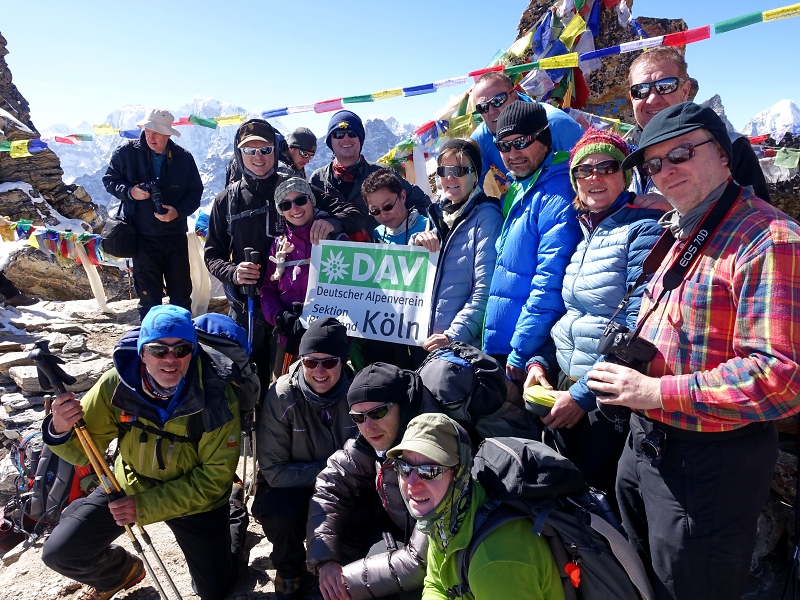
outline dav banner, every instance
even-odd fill
[[[302,321],[305,327],[314,320],[330,316],[334,317],[347,327],[350,336],[404,344],[421,346],[427,336],[438,253],[431,253],[422,247],[333,241],[324,241],[312,247],[308,286]]]

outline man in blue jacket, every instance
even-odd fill
[[[144,119],[136,124],[143,129],[140,138],[124,144],[115,150],[103,179],[104,189],[121,201],[124,218],[137,230],[137,253],[133,260],[134,285],[139,299],[139,313],[142,320],[151,307],[162,304],[164,283],[172,304],[191,310],[191,288],[187,233],[187,218],[199,208],[203,189],[203,185],[194,160],[191,154],[170,140],[170,136],[182,135],[172,126],[174,118],[169,111],[161,109],[149,109]]]
[[[505,194],[513,179],[509,176],[501,155],[495,144],[498,118],[504,108],[514,101],[534,102],[530,97],[515,90],[513,83],[508,76],[500,72],[489,72],[480,76],[471,93],[477,109],[483,119],[483,123],[478,126],[471,136],[479,145],[482,158],[482,168],[479,180],[483,188],[490,195],[491,185],[487,191],[485,179],[487,175],[493,178],[501,194]],[[583,134],[581,126],[563,111],[543,103],[550,126],[553,150],[569,151]]]
[[[497,121],[497,146],[513,179],[504,202],[505,222],[497,243],[498,256],[486,311],[484,330],[484,351],[504,364],[509,378],[521,384],[526,378],[525,366],[527,362],[547,341],[552,326],[565,312],[561,288],[566,268],[581,236],[576,213],[570,202],[574,196],[568,173],[568,151],[553,151],[553,142],[546,111],[540,103],[512,102],[503,109]]]

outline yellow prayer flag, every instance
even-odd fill
[[[13,158],[20,158],[24,157],[31,156],[31,154],[28,150],[28,144],[29,140],[21,140],[17,141],[12,141],[10,145],[10,156]]]
[[[372,97],[375,102],[376,101],[396,97],[403,96],[403,92],[402,88],[395,88],[397,89],[392,89],[376,92],[372,94]]]
[[[576,14],[563,31],[559,39],[562,41],[568,50],[571,50],[576,38],[586,29],[586,24],[582,17],[578,14]]]
[[[238,125],[245,121],[245,115],[236,114],[234,115],[230,115],[214,117],[214,121],[221,127],[225,126]]]
[[[527,49],[531,44],[532,38],[535,30],[530,30],[527,34],[516,40],[508,50],[508,54],[516,56],[521,56]]]
[[[100,135],[115,135],[119,133],[119,129],[115,129],[112,125],[108,124],[103,124],[101,125],[95,125],[92,127],[95,134]]]
[[[571,53],[569,54],[540,59],[539,64],[539,69],[542,70],[552,69],[571,68],[578,67],[578,53]]]
[[[800,3],[798,4],[790,5],[785,7],[769,10],[763,12],[763,19],[765,22],[788,18],[800,16]]]
[[[468,137],[472,132],[474,128],[474,121],[471,113],[465,115],[456,117],[452,117],[449,121],[449,125],[447,133],[447,136],[452,139],[457,138]]]

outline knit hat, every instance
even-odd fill
[[[341,110],[333,115],[329,123],[326,138],[326,145],[333,150],[331,143],[331,134],[336,130],[351,130],[355,132],[359,140],[361,147],[363,148],[365,136],[365,130],[361,119],[353,112],[346,110]]]
[[[453,421],[445,415],[440,413],[424,413],[412,419],[407,428],[399,445],[387,451],[387,458],[402,458],[403,451],[413,451],[426,457],[436,464],[450,467],[459,465],[459,435]]]
[[[269,144],[275,144],[275,134],[273,128],[267,121],[258,119],[253,119],[241,125],[237,132],[236,137],[238,141],[237,148],[242,148],[247,143],[251,141],[262,141]]]
[[[308,196],[313,206],[316,206],[316,200],[310,185],[306,180],[298,177],[291,177],[280,184],[276,189],[274,195],[274,201],[278,212],[282,214],[282,212],[278,206],[290,192],[299,192]]]
[[[310,129],[303,127],[299,127],[291,132],[286,140],[288,148],[297,148],[306,152],[315,153],[317,148],[317,141],[315,136]]]
[[[480,150],[476,143],[473,141],[465,139],[453,139],[446,142],[442,147],[440,151],[440,156],[444,151],[451,149],[466,154],[476,171],[476,173],[479,177],[482,167],[482,162]]]
[[[552,145],[552,136],[550,130],[546,111],[540,103],[534,102],[515,101],[506,104],[499,116],[497,122],[496,139],[500,140],[505,137],[513,135],[536,135],[535,139],[551,149]]]
[[[409,372],[387,363],[376,362],[362,369],[355,377],[348,392],[347,400],[350,407],[363,402],[395,402],[401,405],[409,401]]]
[[[654,116],[652,120],[645,126],[640,138],[639,148],[628,156],[623,164],[623,168],[629,169],[642,164],[645,160],[644,153],[645,149],[701,128],[706,130],[710,134],[726,153],[728,157],[732,157],[732,144],[726,128],[719,116],[709,107],[704,107],[691,102],[683,102],[664,109]]]
[[[167,338],[177,338],[195,344],[195,353],[197,349],[197,336],[190,312],[184,308],[173,305],[156,305],[149,310],[141,323],[137,346],[137,350],[140,355],[144,345],[157,340]]]
[[[151,108],[147,110],[144,118],[136,123],[137,127],[151,130],[161,134],[180,137],[181,133],[173,127],[174,117],[169,111],[159,108]]]
[[[303,356],[314,353],[326,354],[338,357],[345,361],[349,358],[349,344],[345,326],[333,317],[327,317],[322,319],[318,319],[311,322],[300,343],[299,354]]]
[[[577,191],[577,183],[572,173],[572,169],[580,164],[585,157],[594,154],[604,154],[622,163],[630,152],[628,145],[619,136],[604,130],[589,128],[578,141],[570,153],[570,178],[573,189]],[[625,188],[629,187],[631,180],[631,171],[627,169],[623,172],[625,180]]]

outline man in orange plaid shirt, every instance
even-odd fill
[[[730,174],[731,143],[723,124],[714,111],[686,101],[661,111],[643,130],[640,147],[623,162],[623,169],[638,166],[646,171],[675,209],[661,219],[675,240],[644,295],[639,317],[639,335],[655,346],[655,356],[640,371],[609,362],[599,364],[589,374],[589,387],[602,395],[602,403],[634,408],[629,439],[619,464],[617,490],[624,527],[635,546],[652,562],[652,579],[657,598],[740,598],[745,587],[755,544],[757,520],[769,491],[778,450],[774,420],[792,415],[800,409],[800,224],[735,183]],[[703,221],[718,205],[731,208]],[[682,276],[666,284],[682,266]]]

